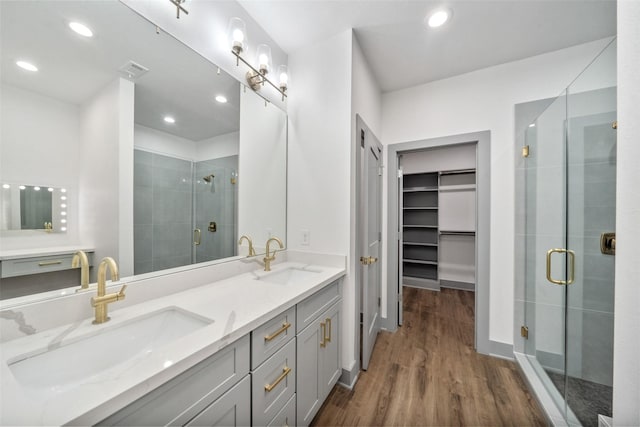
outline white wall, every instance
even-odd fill
[[[638,363],[640,334],[638,328],[640,324],[640,287],[637,282],[640,275],[640,267],[636,245],[640,238],[640,171],[637,161],[640,156],[639,136],[640,132],[640,74],[638,70],[640,57],[640,3],[634,0],[619,0],[617,13],[618,31],[618,114],[617,157],[616,272],[614,354],[613,423],[618,426],[640,425],[640,368]]]
[[[593,42],[493,67],[411,88],[384,94],[382,100],[382,143],[390,144],[485,130],[491,130],[491,219],[490,340],[513,344],[514,210],[514,104],[558,95],[598,53],[607,44],[608,39]]]
[[[195,159],[196,155],[196,142],[154,129],[137,124],[134,124],[134,147],[145,151],[191,161]]]
[[[295,80],[296,89],[291,91],[288,103],[289,121],[287,237],[288,249],[339,254],[349,254],[351,241],[350,191],[351,175],[351,149],[352,31],[348,30],[338,35],[293,53],[289,57],[289,69]],[[343,316],[342,353],[343,367],[351,368],[355,360],[354,344],[355,338],[355,288],[349,262],[347,275],[343,283]],[[309,230],[309,245],[302,245],[302,230]]]
[[[199,141],[196,144],[195,160],[200,161],[214,159],[231,156],[239,154],[239,141],[240,135],[239,131],[237,131],[215,137]]]
[[[0,134],[0,181],[4,183],[34,185],[45,185],[67,189],[68,204],[68,232],[48,234],[41,232],[34,232],[27,235],[23,232],[2,232],[2,250],[40,248],[44,247],[74,245],[78,243],[78,180],[76,171],[79,159],[80,135],[80,114],[78,106],[3,83],[1,89],[2,98],[0,115],[2,124]]]
[[[127,276],[133,274],[133,126],[134,84],[119,77],[81,106],[81,136],[82,142],[79,161],[76,169],[79,173],[80,210],[82,243],[96,248],[95,257],[97,262],[104,257],[109,256],[114,257],[119,264],[121,276]]]
[[[266,241],[272,236],[286,239],[287,173],[287,118],[284,112],[272,104],[265,105],[264,100],[252,92],[241,90],[240,133],[240,140],[238,166],[238,235],[251,235],[256,249],[265,247]]]

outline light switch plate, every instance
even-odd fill
[[[308,229],[303,229],[302,231],[301,229],[302,236],[302,240],[301,244],[307,246],[310,244],[310,233]]]

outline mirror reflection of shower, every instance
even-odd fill
[[[211,184],[211,192],[214,193],[215,193],[215,184],[213,180],[215,177],[215,175],[214,174],[210,174],[204,177],[203,178],[203,179],[206,183]]]

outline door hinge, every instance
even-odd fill
[[[618,128],[618,122],[617,120],[613,122],[612,125],[612,129],[617,130]]]
[[[529,145],[526,145],[522,147],[522,157],[526,158],[529,157],[529,153],[530,153],[529,149]]]
[[[363,129],[362,128],[360,137],[361,141],[361,147],[364,148],[365,146],[365,133]]]
[[[378,169],[378,176],[382,176],[383,172],[383,166],[379,166]]]
[[[382,298],[378,297],[378,307],[381,307],[381,299]]]
[[[528,339],[529,331],[527,326],[521,326],[521,336],[525,338],[526,339]]]

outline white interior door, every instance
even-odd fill
[[[403,265],[402,260],[404,259],[403,248],[403,210],[402,208],[404,204],[403,197],[403,173],[401,165],[401,156],[398,156],[398,165],[399,163],[397,186],[398,184],[398,226],[396,243],[398,246],[398,281],[397,285],[398,291],[398,306],[397,310],[398,316],[398,325],[402,327],[403,321]]]
[[[382,146],[372,133],[363,125],[360,131],[362,156],[361,181],[362,196],[360,208],[363,230],[362,248],[360,258],[361,263],[362,317],[362,348],[361,352],[362,364],[362,369],[367,369],[380,327],[381,264],[380,260],[381,220],[382,161]]]

